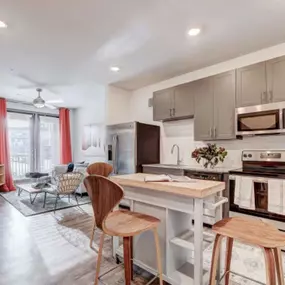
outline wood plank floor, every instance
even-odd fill
[[[81,207],[83,211],[77,208],[72,208],[56,212],[56,214],[50,213],[29,217],[25,217],[0,196],[0,285],[63,285],[67,284],[88,285],[94,284],[95,268],[97,255],[95,251],[89,248],[89,242],[90,232],[92,228],[92,210],[90,205],[85,205]],[[116,265],[111,252],[111,239],[107,238],[104,248],[101,272],[104,272]],[[107,275],[102,281],[106,284],[123,284],[123,273],[122,269],[118,269],[109,276]],[[147,283],[142,277],[137,277],[135,284],[141,284]],[[96,232],[94,247],[98,244],[99,234]]]

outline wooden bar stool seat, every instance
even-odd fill
[[[123,197],[124,193],[123,189],[117,184],[102,176],[96,175],[85,177],[84,183],[91,201],[93,209],[96,227],[102,231],[98,255],[96,268],[95,285],[97,285],[99,280],[100,266],[102,256],[105,234],[112,236],[118,236],[123,237],[124,260],[125,272],[125,284],[130,285],[133,278],[132,267],[132,240],[134,236],[146,231],[152,230],[154,235],[154,239],[156,247],[158,276],[160,281],[160,285],[163,285],[161,260],[160,259],[159,237],[157,231],[160,220],[154,217],[140,213],[128,211],[113,211]]]
[[[143,232],[157,228],[157,227],[160,222],[160,220],[152,216],[147,215],[135,212],[125,211],[115,211],[108,215],[104,223],[103,228],[105,233],[112,236],[131,237]]]
[[[213,227],[213,231],[217,234],[213,250],[211,271],[210,278],[210,285],[216,284],[216,271],[219,260],[219,257],[222,239],[225,237],[227,238],[225,273],[225,285],[229,285],[230,266],[232,254],[233,240],[237,240],[243,243],[260,247],[264,250],[266,269],[267,285],[284,285],[284,280],[281,253],[280,248],[285,246],[285,234],[281,232],[274,226],[259,219],[252,219],[240,217],[234,217],[222,220],[216,223]],[[277,276],[278,283],[276,283],[276,272]]]

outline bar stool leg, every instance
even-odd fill
[[[226,256],[225,273],[225,285],[229,285],[230,270],[231,264],[232,253],[233,243],[233,238],[228,237],[227,239],[226,250]]]
[[[284,285],[284,277],[282,261],[281,252],[280,248],[275,248],[273,249],[275,262],[276,266],[277,276],[278,284],[280,285]]]
[[[267,285],[276,285],[276,276],[275,265],[274,261],[273,250],[269,248],[264,248],[265,259],[266,273]]]
[[[131,280],[134,280],[133,273],[133,237],[130,237],[130,252],[131,262],[130,260],[131,268]]]
[[[154,229],[153,230],[154,236],[156,248],[157,264],[158,273],[159,277],[159,282],[160,280],[159,284],[162,285],[163,285],[162,267],[161,262],[161,254],[160,249],[159,238],[157,230],[157,228],[156,228]]]
[[[131,238],[129,237],[124,237],[123,240],[124,259],[125,273],[125,285],[130,285],[131,283],[132,275],[131,270],[132,272],[131,261]]]
[[[94,239],[94,235],[96,227],[96,222],[94,218],[93,224],[90,240],[90,248],[92,248],[93,240]]]
[[[105,234],[103,233],[102,232],[100,239],[99,251],[98,254],[96,267],[95,284],[96,285],[98,285],[100,271],[100,267],[102,256],[104,241]]]
[[[219,260],[220,253],[221,249],[221,243],[223,238],[224,237],[219,234],[217,234],[215,240],[214,246],[213,248],[212,259],[210,276],[210,280],[209,285],[215,285],[216,283],[216,273]]]

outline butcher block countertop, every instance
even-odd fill
[[[149,189],[150,190],[183,196],[190,198],[205,198],[221,191],[225,190],[225,183],[221,182],[204,180],[194,180],[190,182],[145,182],[144,180],[146,176],[152,176],[152,174],[136,173],[137,174],[132,174],[115,176],[111,176],[110,179],[115,182],[122,186],[128,187]]]

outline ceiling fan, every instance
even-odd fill
[[[41,96],[42,89],[41,88],[37,88],[36,90],[38,93],[38,97],[33,100],[33,105],[37,108],[41,108],[46,107],[52,109],[56,109],[56,107],[51,103],[62,103],[62,100],[51,100],[45,101]]]

